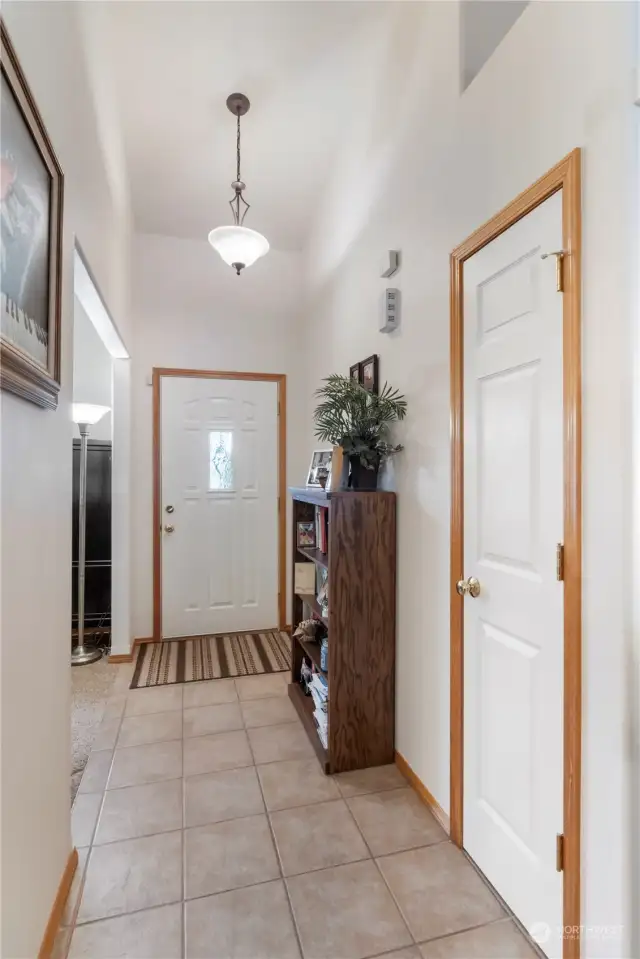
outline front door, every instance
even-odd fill
[[[161,376],[161,396],[162,638],[271,629],[278,626],[278,390],[276,382],[187,376]]]
[[[562,293],[557,291],[555,257],[542,258],[542,254],[562,249],[562,195],[559,191],[464,263],[464,585],[464,741],[463,846],[524,925],[533,931],[549,957],[562,955],[562,876],[556,870],[556,835],[563,830],[563,585],[557,577],[557,547],[563,539],[563,332]],[[480,582],[478,596],[467,589],[469,576]]]

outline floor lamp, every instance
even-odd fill
[[[87,450],[90,427],[95,424],[109,411],[109,407],[93,404],[73,403],[72,419],[78,424],[81,440],[79,486],[78,562],[78,621],[77,642],[72,644],[71,661],[72,666],[89,664],[101,658],[102,650],[96,647],[88,647],[84,645],[86,543],[86,502],[87,480]]]

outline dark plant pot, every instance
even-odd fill
[[[374,469],[368,469],[361,463],[360,456],[349,456],[350,468],[350,475],[349,484],[351,489],[363,491],[365,490],[374,491],[377,489],[377,484],[379,467]]]

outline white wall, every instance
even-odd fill
[[[128,221],[114,205],[98,137],[91,88],[85,69],[77,20],[79,5],[66,3],[15,2],[5,0],[2,13],[65,173],[62,328],[62,386],[58,409],[50,413],[2,392],[1,431],[2,450],[1,531],[2,591],[2,733],[1,756],[2,802],[1,840],[2,908],[2,955],[18,959],[31,959],[36,955],[71,848],[69,796],[70,759],[71,498],[73,298],[73,247],[76,234],[115,318],[126,323]]]
[[[103,343],[77,297],[74,297],[73,358],[73,401],[89,403],[106,406],[111,409],[113,405],[113,360]],[[112,415],[110,411],[91,429],[90,440],[112,441]],[[74,439],[78,431],[74,430]]]
[[[138,235],[134,238],[132,267],[133,275],[134,351],[132,392],[133,412],[132,461],[133,478],[133,576],[132,583],[133,627],[136,638],[152,635],[152,391],[149,384],[153,367],[253,372],[286,373],[288,382],[288,478],[298,481],[291,471],[292,459],[301,447],[301,408],[294,398],[301,395],[300,383],[308,374],[309,364],[300,365],[301,308],[300,303],[300,256],[275,250],[238,276],[225,264],[206,241],[192,241],[152,235]]]
[[[624,817],[627,780],[625,737],[629,733],[625,682],[630,621],[629,567],[631,283],[638,267],[631,255],[634,155],[631,89],[635,3],[531,3],[467,90],[460,96],[458,5],[453,3],[395,4],[380,32],[372,34],[368,56],[361,64],[358,109],[336,162],[308,253],[307,352],[314,357],[307,386],[306,458],[313,445],[311,428],[312,390],[329,371],[347,372],[352,363],[376,351],[381,355],[381,375],[407,394],[410,413],[398,434],[407,447],[396,463],[399,521],[398,586],[397,747],[444,808],[449,806],[449,258],[450,250],[571,150],[583,147],[584,291],[583,325],[584,427],[584,619],[583,922],[627,927],[609,938],[586,936],[585,955],[623,957],[629,949],[628,819]],[[402,271],[392,280],[403,296],[402,327],[390,337],[376,333],[384,280],[378,279],[387,249],[402,250]]]

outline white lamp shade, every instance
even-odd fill
[[[224,262],[231,266],[237,266],[241,268],[250,266],[269,251],[269,244],[266,238],[258,232],[244,227],[232,225],[215,228],[209,234],[208,239],[213,248],[219,253]]]
[[[110,407],[100,405],[84,403],[72,403],[72,418],[75,423],[92,425],[98,422],[104,415],[110,411]]]

